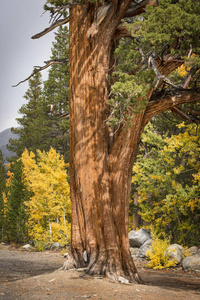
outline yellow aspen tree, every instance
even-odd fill
[[[68,240],[70,235],[70,226],[69,222],[70,216],[70,196],[69,185],[67,179],[66,165],[62,157],[57,153],[55,149],[51,148],[49,152],[37,150],[37,159],[33,152],[29,153],[27,149],[22,153],[22,163],[23,161],[25,179],[29,190],[32,194],[30,199],[26,204],[29,211],[30,235],[34,240],[40,240],[46,243],[58,241],[65,244]]]

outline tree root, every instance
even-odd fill
[[[121,265],[116,263],[116,261],[112,259],[113,260],[109,263],[105,260],[105,256],[100,258],[100,255],[97,260],[94,254],[92,258],[90,258],[90,263],[86,266],[86,264],[84,265],[78,261],[75,260],[71,254],[67,254],[66,260],[63,265],[59,270],[68,270],[73,269],[84,268],[86,267],[84,276],[85,275],[88,275],[93,276],[98,275],[105,276],[114,281],[116,281],[125,284],[136,283],[140,284],[144,284],[144,283],[139,274],[136,268],[132,262],[129,263],[125,270],[122,269]]]

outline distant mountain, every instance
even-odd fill
[[[2,151],[3,156],[6,163],[7,163],[7,162],[6,158],[15,155],[15,153],[14,152],[10,152],[6,147],[6,146],[9,142],[9,139],[12,138],[17,139],[18,137],[18,135],[14,134],[11,132],[11,128],[9,128],[1,132],[0,133],[0,148]]]

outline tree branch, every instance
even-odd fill
[[[41,32],[33,36],[32,35],[32,39],[36,39],[41,37],[45,35],[57,27],[68,23],[70,19],[70,17],[67,17],[67,18],[59,20],[54,23],[49,27],[45,29]]]
[[[158,86],[161,80],[163,80],[170,85],[175,88],[178,88],[178,86],[174,85],[170,80],[163,75],[162,76],[157,67],[157,66],[156,62],[153,56],[151,55],[149,58],[149,63],[148,61],[149,68],[150,70],[151,65],[153,69],[156,74],[157,83],[156,84],[154,89],[156,89]]]
[[[36,66],[34,70],[29,77],[28,77],[22,81],[21,81],[17,84],[12,86],[12,87],[16,87],[20,85],[20,84],[25,82],[35,75],[37,73],[49,67],[54,64],[62,64],[68,62],[68,59],[54,59],[56,60],[51,60],[43,62],[47,65],[41,67],[37,66]]]
[[[142,13],[146,11],[145,10],[146,6],[158,6],[158,0],[146,0],[142,1],[139,3],[137,3],[134,1],[133,0],[129,8],[126,12],[124,17],[127,18],[133,17]]]
[[[187,88],[188,84],[189,85],[191,78],[192,80],[192,75],[197,71],[197,67],[193,66],[188,73],[184,79],[181,85],[181,87],[186,88]]]
[[[143,126],[145,126],[151,118],[160,113],[168,109],[170,109],[175,108],[175,107],[184,103],[190,103],[200,101],[200,90],[182,89],[175,89],[173,90],[161,93],[154,94],[151,98],[151,100],[147,106],[146,109],[143,120]],[[190,118],[190,121],[195,121]],[[176,110],[177,112],[177,107]]]
[[[178,107],[175,107],[171,108],[171,111],[176,114],[180,116],[182,117],[180,118],[186,119],[184,120],[191,121],[196,123],[200,123],[200,120],[199,120],[191,115],[188,115],[179,108]]]
[[[59,118],[64,119],[69,118],[69,113],[62,113],[58,111],[54,111],[54,106],[56,105],[50,104],[48,105],[46,105],[50,107],[50,111],[51,113],[59,116]]]
[[[116,9],[118,4],[118,0],[111,0],[112,4],[114,8],[115,11]]]

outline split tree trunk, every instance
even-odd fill
[[[113,144],[106,125],[107,113],[107,102],[109,90],[108,77],[112,47],[112,36],[108,28],[101,28],[100,32],[95,25],[94,5],[88,6],[87,12],[83,7],[74,5],[71,9],[69,52],[70,58],[70,132],[71,136],[70,145],[70,180],[72,211],[72,236],[70,254],[64,268],[87,266],[87,274],[102,274],[119,281],[124,281],[124,277],[130,281],[141,281],[129,251],[128,232],[128,219],[131,173],[133,163],[135,159],[141,134],[140,125],[143,118],[138,115],[135,126],[135,130],[127,130],[125,139],[123,132]],[[83,252],[87,250],[87,263],[83,258]]]

